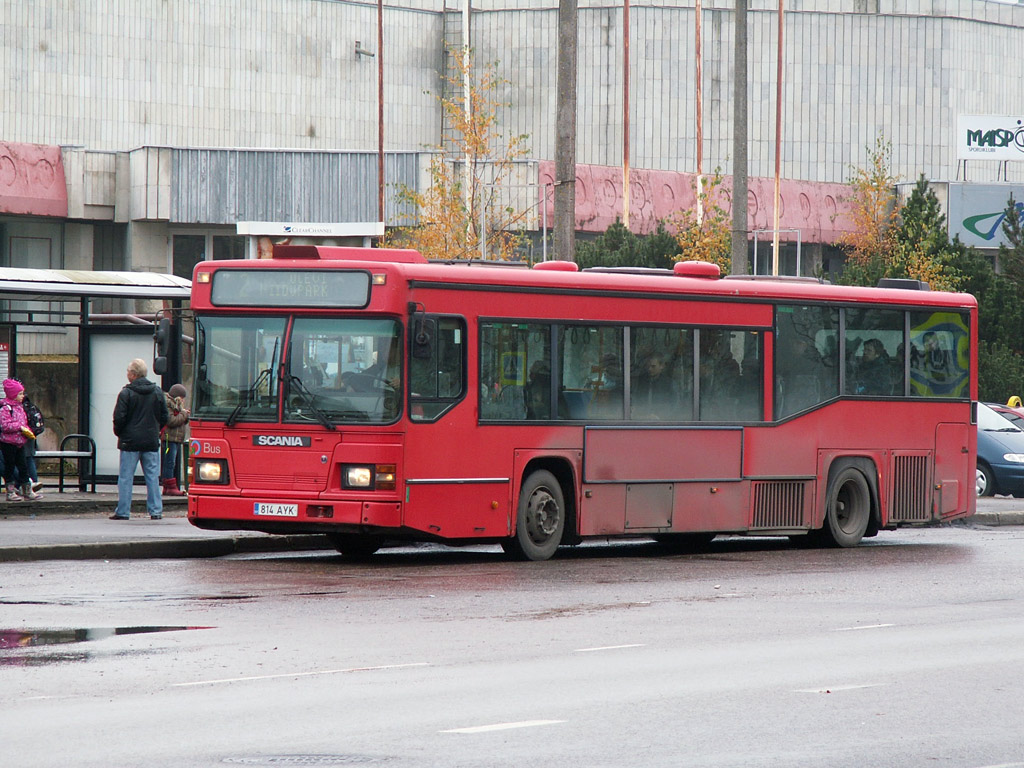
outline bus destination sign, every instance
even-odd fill
[[[369,303],[370,275],[364,271],[349,270],[273,269],[222,269],[214,272],[211,290],[211,303],[218,306],[246,306],[332,308],[363,308]]]

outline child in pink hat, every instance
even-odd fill
[[[9,378],[3,381],[4,398],[0,403],[0,451],[3,457],[4,465],[3,476],[7,491],[7,500],[13,502],[21,501],[25,498],[38,499],[43,495],[32,489],[31,482],[27,481],[28,471],[24,447],[28,439],[36,439],[27,423],[27,419],[22,403],[24,396],[24,387],[18,380]],[[15,483],[16,472],[18,477],[26,479],[20,495]]]

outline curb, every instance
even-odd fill
[[[242,553],[277,552],[334,549],[323,535],[306,534],[282,536],[251,536],[181,539],[159,539],[148,541],[121,541],[75,544],[36,545],[0,547],[0,562],[16,562],[50,560],[88,560],[210,558]]]
[[[1016,511],[998,512],[991,512],[977,513],[970,517],[964,519],[964,523],[988,526],[1015,526],[1024,525],[1024,510],[1014,510]]]

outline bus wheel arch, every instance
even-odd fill
[[[875,535],[879,527],[879,510],[876,467],[868,458],[850,457],[837,459],[829,468],[824,504],[822,527],[818,533],[823,543],[838,547],[854,547],[865,537]]]
[[[575,496],[571,470],[564,461],[542,459],[529,462],[523,472],[516,508],[515,528],[511,537],[501,544],[503,549],[514,558],[527,560],[546,560],[553,556],[561,544],[574,539],[575,523]]]

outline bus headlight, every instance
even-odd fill
[[[196,458],[195,463],[194,482],[217,484],[228,484],[228,473],[226,461],[222,460],[213,460]]]
[[[1006,462],[1015,463],[1024,463],[1024,454],[1008,453],[1009,454],[1004,454],[1003,458]]]
[[[374,473],[372,467],[368,466],[342,466],[342,487],[347,489],[366,488],[371,488]]]
[[[341,470],[341,485],[345,489],[396,490],[396,464],[381,464],[379,465],[342,465]]]

